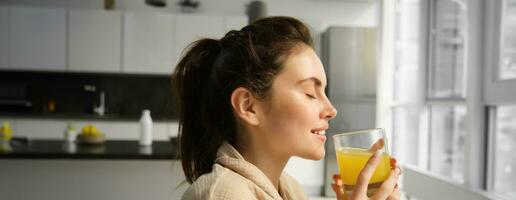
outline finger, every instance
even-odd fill
[[[381,150],[384,146],[385,142],[383,138],[380,138],[378,141],[373,144],[369,150],[372,153],[377,152],[375,151]]]
[[[399,189],[399,187],[395,187],[394,191],[392,193],[387,199],[388,200],[397,200],[401,199],[401,193]]]
[[[338,200],[344,200],[345,198],[344,188],[339,174],[335,174],[331,177],[333,178],[333,182],[331,186],[332,186],[333,191],[336,193],[337,199]]]
[[[337,200],[347,200],[347,198],[344,192],[344,191],[343,187],[336,184],[333,184],[331,185],[333,190],[336,194]]]
[[[341,174],[334,174],[332,177],[335,183],[337,180],[341,180],[340,175]]]
[[[334,174],[332,177],[334,182],[332,184],[332,188],[336,194],[337,198],[337,200],[346,200],[348,199],[346,195],[345,194],[345,187],[343,183],[339,174]]]
[[[397,160],[395,158],[391,157],[390,159],[390,163],[391,169],[393,169],[397,167]]]
[[[369,159],[359,175],[356,182],[356,186],[353,192],[353,196],[359,197],[363,197],[366,196],[368,185],[371,178],[377,166],[380,161],[381,156],[381,152],[380,151],[376,151]],[[360,195],[358,196],[355,195]]]
[[[334,180],[333,184],[335,184],[339,186],[340,187],[344,186],[343,185],[342,181],[340,177],[341,176],[336,174],[334,175],[333,176],[333,182]]]
[[[396,169],[391,170],[391,172],[389,176],[381,185],[379,189],[375,195],[374,195],[376,199],[385,199],[390,196],[395,188],[397,188],[397,183],[399,178],[400,172],[400,168],[398,167],[394,168]]]

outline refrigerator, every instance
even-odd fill
[[[328,83],[326,90],[328,96],[332,103],[338,111],[337,117],[330,121],[330,126],[327,135],[324,177],[325,177],[324,192],[324,196],[336,196],[331,187],[332,179],[332,175],[338,173],[336,158],[332,136],[339,133],[362,129],[366,129],[375,127],[377,71],[379,50],[378,45],[378,37],[376,28],[334,26],[329,28],[322,34],[322,60],[327,75]]]

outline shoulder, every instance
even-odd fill
[[[301,187],[297,181],[293,177],[286,173],[283,173],[281,176],[281,181],[282,185],[288,186],[288,188],[293,189],[303,190],[301,188]]]
[[[280,185],[282,193],[288,198],[286,199],[308,199],[306,195],[303,190],[303,189],[295,179],[286,173],[282,173],[280,180]]]
[[[220,177],[216,183],[215,183],[210,192],[212,199],[216,200],[221,199],[256,199],[256,195],[248,181],[245,178],[230,170],[228,170],[229,172]]]
[[[215,165],[212,172],[203,175],[196,180],[188,189],[185,193],[182,199],[186,200],[193,199],[215,200],[230,199],[254,199],[255,195],[245,178],[230,170],[219,165]]]

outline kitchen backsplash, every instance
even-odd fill
[[[50,72],[6,71],[0,71],[0,113],[25,114],[51,114],[94,115],[93,108],[99,105],[101,92],[105,92],[105,116],[139,117],[142,109],[150,109],[153,117],[164,119],[176,119],[177,113],[171,89],[170,76],[160,75],[102,74],[97,74]]]

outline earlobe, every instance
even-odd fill
[[[238,118],[247,123],[254,126],[259,124],[259,120],[255,109],[256,103],[256,98],[254,98],[253,94],[247,89],[243,87],[239,87],[232,92],[231,99],[231,103],[235,114]]]

